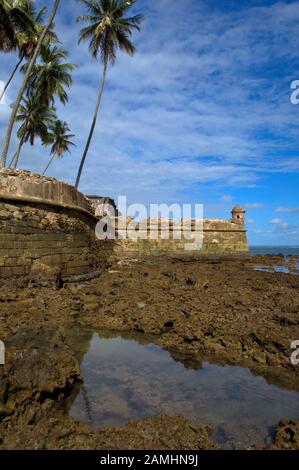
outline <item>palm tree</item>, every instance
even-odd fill
[[[77,21],[82,22],[87,22],[90,24],[81,30],[79,42],[83,40],[89,40],[89,49],[93,58],[97,59],[99,54],[103,65],[103,73],[97,101],[92,123],[90,131],[80,165],[75,185],[77,189],[80,182],[82,172],[88,152],[95,128],[99,109],[106,81],[107,69],[109,63],[114,64],[116,57],[116,52],[118,48],[132,56],[136,50],[130,39],[134,29],[140,32],[140,24],[143,18],[142,14],[129,17],[125,16],[127,12],[138,0],[80,0],[85,6],[89,13],[78,17]]]
[[[0,51],[5,52],[10,52],[16,49],[18,44],[17,33],[24,32],[26,33],[34,30],[34,24],[31,19],[27,14],[22,7],[22,0],[0,0]]]
[[[29,141],[29,142],[33,147],[36,137],[40,137],[43,144],[48,145],[50,141],[49,130],[53,124],[56,118],[56,116],[54,108],[50,108],[44,103],[40,102],[39,97],[35,95],[31,95],[30,97],[22,99],[16,119],[16,121],[22,123],[17,133],[17,135],[20,140],[17,151],[10,166],[14,166],[15,169],[19,160],[21,150],[24,144]]]
[[[52,47],[49,41],[41,46],[40,55],[40,63],[34,65],[32,72],[28,80],[26,94],[28,99],[24,100],[29,105],[37,105],[37,116],[41,115],[41,109],[43,112],[48,108],[54,107],[55,95],[57,95],[61,102],[65,105],[68,100],[68,96],[64,86],[69,87],[73,81],[69,72],[75,68],[74,64],[66,63],[61,63],[62,60],[67,58],[68,54],[66,51],[56,46]],[[54,143],[51,134],[48,134],[49,142],[42,138],[44,144],[49,144]],[[13,160],[17,165],[18,161],[18,150]],[[19,150],[21,149],[24,142],[20,140]],[[27,64],[22,67],[22,70],[26,72]],[[56,132],[59,133],[59,127],[56,127]],[[54,147],[55,153],[58,149]],[[60,132],[63,130],[60,127]],[[21,117],[21,120],[25,118]],[[62,124],[66,124],[59,121]]]
[[[41,35],[44,27],[43,22],[44,16],[47,10],[46,6],[37,12],[32,0],[19,0],[20,7],[30,20],[34,28],[25,30],[17,31],[16,34],[16,41],[19,54],[19,59],[10,76],[0,96],[0,102],[13,79],[22,62],[26,58],[28,61],[32,57],[40,35]],[[59,42],[56,34],[51,28],[46,35],[46,40],[49,40],[54,43]]]
[[[27,92],[29,94],[38,90],[40,98],[45,104],[54,106],[54,98],[56,94],[64,105],[68,100],[68,96],[65,87],[69,88],[72,84],[72,80],[70,72],[75,69],[75,65],[71,63],[61,63],[68,58],[68,52],[61,48],[56,46],[51,46],[49,41],[42,45],[40,52],[40,63],[35,64],[29,77],[27,85]],[[26,63],[21,69],[26,72],[28,66]]]
[[[53,0],[52,10],[49,17],[48,22],[40,36],[33,55],[31,59],[26,72],[20,89],[17,97],[14,103],[11,115],[7,129],[0,163],[0,167],[5,167],[10,143],[13,129],[18,111],[24,92],[26,88],[28,79],[34,66],[42,45],[55,17],[58,7],[60,3],[60,0]]]
[[[65,153],[70,151],[69,147],[76,145],[70,140],[75,136],[69,133],[70,131],[69,127],[68,127],[67,123],[60,120],[56,120],[54,124],[50,127],[49,140],[52,144],[51,151],[50,153],[51,157],[48,164],[43,173],[45,175],[52,162],[55,156],[57,158],[61,158]]]

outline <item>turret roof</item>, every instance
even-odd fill
[[[241,205],[236,205],[232,210],[232,212],[245,212],[245,209],[240,206]]]

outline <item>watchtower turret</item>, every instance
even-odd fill
[[[239,204],[232,209],[232,222],[237,223],[243,225],[245,224],[245,210],[246,209],[242,208]]]

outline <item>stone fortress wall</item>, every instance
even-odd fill
[[[147,231],[147,235],[140,238],[127,237],[123,236],[122,239],[115,241],[113,252],[119,256],[125,256],[137,258],[147,256],[191,257],[198,258],[231,256],[245,256],[249,254],[249,251],[245,226],[229,220],[211,219],[203,220],[202,228],[198,229],[194,221],[191,222],[191,239],[184,235],[184,225],[180,228],[170,222],[169,229],[164,229],[162,222],[154,220],[149,221]],[[203,242],[202,246],[198,245],[200,238],[200,231],[203,231]],[[151,240],[150,233],[156,233],[158,234]],[[192,245],[192,249],[186,247]]]
[[[28,276],[32,278],[57,278],[67,279],[79,276],[89,276],[96,275],[99,268],[105,260],[98,255],[102,243],[96,240],[95,233],[95,226],[98,220],[94,216],[90,203],[87,198],[73,187],[59,181],[22,171],[14,170],[0,170],[0,279]]]
[[[157,230],[158,235],[157,239],[131,239],[119,229],[118,239],[114,241],[104,240],[97,240],[95,229],[99,219],[94,215],[98,202],[111,204],[111,200],[103,198],[100,202],[94,197],[89,199],[68,184],[49,178],[19,170],[0,170],[0,279],[20,278],[42,279],[71,280],[96,276],[108,260],[120,258],[137,258],[149,256],[192,256],[198,258],[208,256],[242,256],[249,254],[244,219],[244,211],[238,207],[233,211],[233,220],[207,220],[203,221],[204,243],[201,251],[185,251],[185,245],[191,240],[176,239],[177,226],[171,221],[169,240],[164,240],[163,224],[162,220],[148,220],[145,229],[147,233]],[[116,221],[121,220],[116,216]]]
[[[120,239],[115,242],[113,252],[119,256],[139,258],[149,256],[190,257],[196,258],[217,257],[226,257],[249,256],[249,249],[247,239],[247,233],[245,225],[245,211],[240,206],[236,206],[232,212],[232,218],[229,220],[215,219],[206,219],[201,221],[191,220],[183,220],[175,223],[173,220],[159,219],[149,219],[139,225],[135,223],[136,227],[136,237],[130,227],[132,224],[132,219],[127,219],[127,230],[124,230],[124,224],[119,224],[122,228],[117,231]]]

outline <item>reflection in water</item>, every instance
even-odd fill
[[[270,267],[262,265],[258,265],[254,267],[254,270],[257,271],[273,273],[275,272],[280,273],[290,274],[295,275],[299,275],[298,268],[299,270],[299,264],[297,263],[295,263],[292,269],[289,268],[285,266],[276,265],[272,267]]]
[[[281,273],[285,273],[295,275],[299,275],[299,260],[297,256],[291,257],[286,255],[283,257],[285,265],[276,265],[272,266],[260,265],[255,266],[254,269],[256,271],[268,272],[272,273],[276,272]]]
[[[191,362],[186,363],[187,368],[180,362],[176,362],[170,354],[140,336],[135,339],[125,339],[115,335],[109,338],[105,335],[90,332],[81,335],[81,342],[76,338],[76,346],[84,382],[70,405],[69,413],[94,428],[105,426],[121,425],[133,419],[155,416],[161,414],[182,415],[188,418],[211,424],[215,430],[214,438],[227,448],[242,448],[258,442],[263,444],[273,437],[274,428],[281,419],[299,419],[299,393],[285,390],[273,385],[268,384],[264,378],[255,376],[247,369],[238,367],[214,365],[204,362],[201,366]]]

